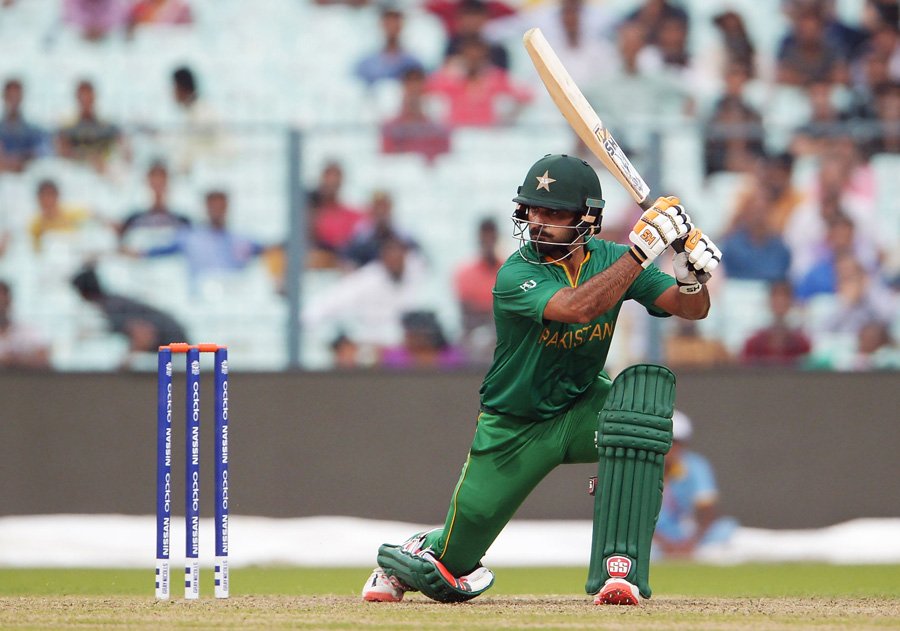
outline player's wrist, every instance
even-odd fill
[[[652,263],[652,259],[645,253],[638,248],[634,245],[632,245],[629,250],[630,255],[642,268],[646,268]]]

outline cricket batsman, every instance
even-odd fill
[[[664,456],[671,446],[675,377],[666,367],[646,364],[628,367],[614,381],[603,371],[621,305],[627,299],[639,301],[652,316],[703,319],[710,309],[710,296],[703,283],[721,260],[720,250],[696,228],[676,197],[661,197],[642,215],[630,234],[630,247],[599,239],[604,204],[600,182],[592,167],[577,157],[547,154],[531,167],[515,198],[514,225],[521,246],[500,267],[492,294],[497,338],[493,361],[480,387],[480,412],[473,442],[452,496],[444,527],[414,535],[401,545],[383,544],[377,552],[377,566],[361,591],[366,601],[400,602],[405,592],[416,590],[439,602],[464,602],[486,591],[494,582],[493,572],[481,564],[481,558],[527,496],[548,473],[562,463],[599,463],[587,590],[597,604],[637,605],[650,596],[649,575],[650,546],[662,500]],[[674,278],[651,264],[662,252],[675,244]]]

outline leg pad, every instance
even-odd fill
[[[651,541],[661,505],[664,456],[671,446],[675,388],[675,375],[663,366],[638,365],[627,368],[615,379],[605,404],[598,416],[600,453],[590,566],[586,590],[592,594],[598,593],[608,578],[622,578],[637,586],[642,596],[650,598],[649,561]]]

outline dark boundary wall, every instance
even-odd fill
[[[474,430],[480,373],[434,374],[333,373],[232,373],[230,394],[231,513],[275,516],[344,515],[440,524]],[[771,371],[728,371],[678,375],[678,406],[695,419],[694,447],[713,460],[722,490],[724,510],[748,525],[762,527],[818,527],[857,517],[900,516],[900,374],[820,374]],[[0,425],[0,514],[93,513],[151,514],[154,510],[155,374],[4,374],[0,375],[2,418]],[[588,519],[592,510],[585,484],[594,467],[578,465],[555,470],[520,510],[518,518]],[[203,503],[205,513],[211,504],[211,381],[204,381]],[[182,506],[183,394],[177,389],[175,507]]]

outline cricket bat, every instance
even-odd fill
[[[648,186],[589,103],[552,48],[539,28],[532,28],[523,35],[523,43],[542,81],[557,107],[581,140],[626,190],[643,210],[650,208],[656,199],[651,197]],[[683,251],[683,244],[677,240],[672,247],[677,251]]]

